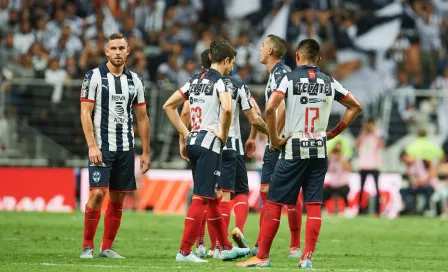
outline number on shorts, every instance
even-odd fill
[[[306,133],[310,132],[313,133],[314,131],[315,122],[319,117],[319,108],[315,108],[311,107],[312,108],[306,108],[305,113],[305,131]],[[311,127],[309,126],[310,112],[313,111],[314,111],[314,114],[312,118],[311,116]]]
[[[201,107],[197,106],[199,107],[192,107],[190,111],[191,112],[192,128],[194,130],[200,129],[200,128],[202,121],[202,111]]]

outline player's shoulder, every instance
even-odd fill
[[[316,76],[316,77],[321,79],[327,82],[335,82],[336,80],[332,77],[324,73],[319,70]]]
[[[291,68],[282,61],[280,61],[273,67],[273,71],[272,71],[274,75],[275,76],[279,75],[283,75],[289,72],[291,72]]]
[[[229,76],[228,78],[230,79],[233,85],[234,86],[238,88],[242,88],[245,84],[244,81],[237,77],[233,76]]]
[[[205,77],[211,82],[215,82],[221,79],[222,80],[226,79],[226,77],[222,75],[222,74],[217,71],[213,69],[209,69],[206,73]]]
[[[130,70],[126,68],[125,67],[124,73],[126,76],[134,81],[137,81],[139,83],[144,84],[144,80],[143,77],[142,77],[138,74],[137,73]]]

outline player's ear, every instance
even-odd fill
[[[127,46],[127,57],[130,53],[130,48],[131,47]]]
[[[296,57],[295,55],[296,59],[296,62],[299,62],[300,60],[300,55],[298,51],[296,51]]]
[[[231,61],[229,57],[226,57],[224,61],[224,65],[225,63],[226,65],[230,63]]]
[[[316,64],[317,66],[319,64],[322,58],[320,57],[322,56],[318,56]]]

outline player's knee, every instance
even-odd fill
[[[106,190],[102,189],[95,189],[91,191],[90,196],[92,202],[98,203],[102,203],[103,200],[106,194]]]
[[[265,186],[261,186],[260,188],[260,192],[265,193],[267,193],[269,190],[269,185]]]
[[[231,192],[222,192],[222,200],[220,201],[225,202],[230,202],[231,198]]]

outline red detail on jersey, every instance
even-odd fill
[[[134,107],[137,106],[141,106],[146,104],[146,102],[142,102],[142,103],[135,104]]]
[[[80,98],[80,101],[84,102],[88,102],[92,103],[96,102],[93,100],[84,98]]]
[[[281,96],[285,96],[285,93],[279,90],[275,90],[271,92],[273,93],[277,93],[283,95]]]
[[[309,135],[308,136],[309,132],[313,133],[314,131],[315,122],[319,117],[319,108],[306,108],[305,111],[305,133],[307,133],[307,137],[310,138],[311,134]],[[314,117],[311,118],[311,126],[309,126],[309,113],[310,111],[314,111],[315,112]]]
[[[178,89],[178,93],[179,91],[180,93],[185,99],[186,100],[188,100],[187,96],[183,93],[181,89]]]
[[[201,79],[203,79],[207,73],[208,72],[203,72],[200,78]]]
[[[316,78],[314,70],[310,69],[308,71],[310,79],[311,78]]]
[[[351,93],[349,93],[347,93],[344,97],[338,100],[338,102],[340,102],[346,99],[346,97],[347,99],[350,94]]]

